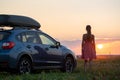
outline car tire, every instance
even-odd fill
[[[31,73],[32,69],[31,61],[27,58],[25,57],[23,58],[21,58],[18,64],[18,71],[20,74]]]
[[[67,57],[64,63],[64,67],[62,69],[63,72],[66,72],[71,73],[73,71],[74,67],[73,59],[71,57]]]

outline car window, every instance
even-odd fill
[[[17,39],[22,42],[27,42],[26,35],[25,33],[19,33],[21,34],[17,35]]]
[[[51,40],[53,39],[48,36],[44,34],[39,34],[39,36],[41,40],[42,44],[51,45],[55,45],[55,41],[53,40]]]
[[[0,32],[0,41],[6,39],[7,39],[10,34],[11,33],[5,32]]]
[[[24,32],[20,34],[16,37],[21,41],[23,42],[34,43],[40,43],[40,39],[39,38],[36,34],[35,32]]]
[[[35,32],[27,32],[26,34],[27,42],[32,43],[39,43],[39,41],[40,41],[38,36],[37,36]]]

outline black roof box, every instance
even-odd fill
[[[33,28],[37,29],[41,27],[41,25],[35,20],[29,17],[16,15],[9,15],[1,14],[0,17],[0,26],[4,26],[17,27],[26,27]]]

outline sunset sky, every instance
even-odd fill
[[[83,34],[86,33],[85,28],[86,25],[89,24],[92,26],[92,33],[95,35],[96,39],[96,49],[98,54],[120,54],[120,49],[119,51],[120,45],[120,0],[0,0],[0,14],[14,14],[27,16],[31,17],[35,19],[39,22],[41,23],[41,30],[42,30],[52,36],[56,39],[60,41],[67,46],[73,50],[76,54],[80,54],[81,52],[81,39]],[[101,49],[97,47],[98,44],[102,44],[103,47]]]

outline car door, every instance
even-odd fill
[[[43,46],[40,45],[41,43],[40,39],[36,32],[34,31],[25,31],[27,32],[23,32],[21,33],[17,36],[22,43],[23,43],[24,47],[24,53],[27,53],[32,56],[33,62],[34,65],[37,66],[43,65],[41,64],[44,62],[44,58],[43,54],[47,53],[41,48]]]
[[[62,51],[60,46],[56,46],[56,41],[49,36],[43,33],[41,33],[34,31],[29,31],[21,33],[19,37],[21,36],[21,39],[25,47],[25,51],[29,53],[30,53],[31,57],[32,55],[33,63],[35,66],[36,67],[38,68],[42,66],[51,66],[55,65],[53,66],[57,65],[56,66],[60,65],[63,58]]]
[[[42,44],[41,45],[43,49],[46,53],[47,55],[46,54],[44,58],[49,65],[56,65],[56,66],[61,64],[61,63],[63,59],[63,55],[62,51],[61,46],[56,44],[58,42],[56,41],[48,35],[44,33],[38,33]]]

